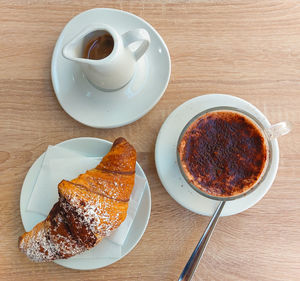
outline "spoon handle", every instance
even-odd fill
[[[220,215],[225,204],[225,201],[221,201],[223,202],[220,202],[213,215],[202,236],[194,250],[192,254],[184,268],[178,280],[179,281],[187,281],[191,280],[196,269],[205,250],[207,244],[214,229]]]

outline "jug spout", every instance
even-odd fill
[[[84,62],[86,59],[83,58],[84,47],[86,44],[88,40],[89,34],[88,35],[89,31],[87,30],[85,30],[83,31],[70,41],[63,47],[62,53],[65,58],[70,60],[80,62]]]
[[[64,57],[67,59],[74,61],[77,61],[78,59],[82,59],[82,52],[77,44],[70,42],[64,47],[62,52]]]

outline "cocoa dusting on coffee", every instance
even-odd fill
[[[214,111],[206,114],[200,117],[191,124],[185,133],[178,148],[181,160],[182,166],[189,180],[199,189],[211,195],[224,197],[237,195],[242,193],[253,187],[260,177],[264,169],[267,157],[267,149],[264,137],[261,132],[251,120],[241,114],[230,111]]]

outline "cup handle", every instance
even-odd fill
[[[270,128],[266,129],[266,131],[268,135],[271,140],[277,138],[286,134],[290,132],[292,127],[290,122],[284,121],[282,122],[280,122],[271,126]]]
[[[126,47],[127,47],[134,42],[139,41],[141,41],[141,45],[134,51],[133,52],[134,58],[135,56],[136,61],[145,53],[149,46],[150,42],[150,36],[148,32],[144,29],[134,29],[136,30],[129,31],[123,34],[122,36],[125,48]]]

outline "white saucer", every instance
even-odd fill
[[[72,117],[79,122],[91,127],[102,128],[111,128],[123,126],[133,122],[140,118],[150,111],[160,99],[164,93],[169,81],[171,70],[171,63],[168,49],[162,38],[154,28],[144,20],[130,13],[121,10],[97,8],[83,12],[75,17],[65,26],[58,39],[53,53],[51,69],[52,83],[58,100],[63,109]],[[96,22],[104,23],[110,25],[121,34],[137,28],[143,28],[147,30],[150,35],[151,41],[149,48],[144,55],[138,62],[136,68],[135,75],[127,85],[119,90],[111,92],[105,92],[97,89],[90,84],[85,77],[80,69],[79,65],[66,59],[62,55],[62,47],[86,26]]]
[[[141,238],[147,226],[149,220],[151,209],[151,197],[149,185],[146,176],[138,162],[136,165],[136,174],[146,179],[146,186],[137,212],[126,240],[122,247],[122,256],[118,258],[104,258],[92,259],[88,258],[82,259],[58,260],[54,262],[68,268],[84,270],[105,267],[119,260],[129,253],[134,248]],[[39,222],[45,219],[43,216],[26,210],[33,188],[41,167],[44,155],[44,152],[34,163],[29,170],[26,176],[22,187],[20,201],[20,209],[22,221],[26,231],[30,230]],[[101,139],[93,138],[74,138],[76,139],[71,139],[58,144],[56,145],[58,146],[79,152],[84,156],[101,157],[105,155],[110,149],[112,143]]]
[[[187,101],[174,110],[165,121],[161,128],[157,138],[155,152],[155,161],[158,174],[163,185],[172,198],[184,207],[196,213],[203,215],[212,215],[219,202],[205,197],[195,191],[190,187],[181,174],[178,166],[176,157],[177,143],[180,133],[188,121],[197,114],[206,109],[219,106],[227,106],[236,107],[247,111],[256,117],[265,127],[269,127],[270,123],[260,111],[248,102],[239,98],[228,95],[218,94],[210,94],[197,97]],[[259,201],[266,193],[270,188],[275,178],[278,167],[279,159],[279,150],[277,140],[271,140],[272,152],[270,156],[272,159],[270,169],[264,180],[258,188],[247,196],[232,201],[228,201],[225,205],[221,215],[226,216],[237,214],[251,207]]]

